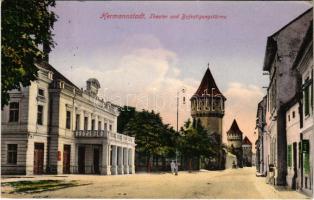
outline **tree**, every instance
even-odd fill
[[[34,63],[45,58],[43,51],[38,47],[43,44],[43,49],[45,49],[48,53],[54,45],[52,34],[53,25],[57,17],[53,12],[49,10],[49,7],[55,6],[55,0],[2,0],[2,25],[1,30],[2,34],[1,41],[1,54],[2,58],[1,77],[1,108],[8,104],[10,98],[8,91],[15,89],[20,89],[21,86],[28,86],[32,81],[36,79],[38,70]]]
[[[120,108],[120,113],[118,117],[117,129],[119,133],[122,133],[124,131],[127,124],[132,118],[134,118],[136,112],[134,107],[124,106],[121,110]]]
[[[201,124],[202,121],[193,119],[192,123],[189,118],[184,124],[180,131],[181,135],[180,140],[180,151],[183,156],[188,162],[188,168],[190,172],[192,168],[192,161],[194,160],[201,161],[202,164],[206,164],[205,167],[209,169],[222,169],[224,165],[223,151],[224,145],[222,144],[221,137],[218,133],[210,133],[210,130],[206,130]]]
[[[146,156],[146,163],[147,171],[150,171],[151,165],[151,158],[154,157],[156,158],[161,157],[166,157],[174,154],[175,146],[176,135],[174,129],[167,124],[163,124],[162,120],[159,114],[153,111],[149,112],[149,111],[144,110],[140,112],[135,112],[135,116],[131,118],[125,127],[124,133],[131,136],[135,136],[135,141],[137,145],[136,151],[142,156]]]
[[[201,123],[199,120],[195,120],[191,123],[190,119],[184,124],[184,128],[181,129],[181,133],[182,135],[180,138],[180,151],[183,156],[187,159],[188,159],[189,167],[189,171],[191,171],[192,167],[192,160],[195,159],[199,160],[201,156],[203,156],[207,157],[211,154],[212,150],[211,141],[209,135],[208,135],[206,130],[202,127]]]

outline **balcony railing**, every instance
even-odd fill
[[[116,141],[131,143],[135,143],[135,139],[136,138],[125,135],[119,133],[115,133],[110,131],[102,130],[75,130],[74,133],[75,137],[80,138],[105,138]]]
[[[76,130],[75,132],[74,130],[75,137],[98,137],[107,138],[107,131],[103,130]]]

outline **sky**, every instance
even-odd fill
[[[92,77],[98,79],[101,85],[99,95],[108,100],[120,105],[127,105],[134,106],[139,110],[144,109],[159,112],[164,122],[169,124],[176,128],[176,99],[179,94],[179,127],[190,117],[190,98],[196,91],[209,64],[210,69],[220,90],[227,99],[225,114],[223,121],[223,139],[226,143],[226,131],[230,128],[232,121],[236,119],[241,130],[254,144],[257,137],[255,126],[257,104],[267,92],[263,87],[267,86],[269,77],[264,75],[262,69],[267,37],[271,35],[312,6],[307,2],[260,2],[256,1],[234,2],[190,2],[186,1],[162,2],[120,2],[114,1],[108,2],[94,1],[57,1],[56,7],[51,9],[58,15],[58,20],[54,26],[54,38],[56,45],[50,54],[49,60],[52,65],[80,88],[85,88],[87,79]],[[145,19],[105,19],[101,17],[106,13],[113,15],[145,14]],[[224,16],[216,19],[181,19],[182,15],[214,16]],[[151,14],[169,16],[165,19],[150,19]],[[180,18],[169,18],[178,14]],[[186,99],[185,104],[182,97]]]

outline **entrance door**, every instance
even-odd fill
[[[297,175],[298,177],[297,172],[297,144],[295,141],[293,144],[293,165],[294,175],[292,181],[292,189],[296,189],[296,185]]]
[[[80,174],[84,174],[85,172],[85,147],[83,146],[79,146],[78,153],[78,171]]]
[[[63,173],[65,174],[69,174],[70,172],[70,160],[71,146],[69,145],[64,145],[63,154]]]
[[[94,148],[93,159],[94,173],[96,174],[100,174],[99,165],[99,150],[98,148]]]
[[[34,164],[33,173],[36,174],[43,174],[44,155],[44,144],[42,143],[35,143],[34,154]]]

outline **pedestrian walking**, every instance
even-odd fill
[[[176,161],[175,166],[175,174],[177,177],[178,173],[178,163]]]
[[[170,165],[172,174],[176,173],[175,172],[175,164],[173,160],[172,160]]]

